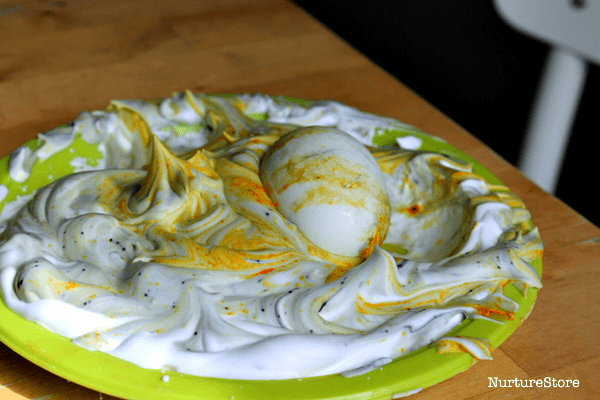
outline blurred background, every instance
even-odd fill
[[[486,144],[513,165],[517,163],[532,104],[548,52],[549,46],[512,29],[498,15],[492,1],[471,0],[451,1],[428,0],[376,1],[368,2],[356,0],[324,0],[317,3],[310,0],[294,0],[294,2],[350,44]],[[577,113],[555,195],[595,224],[600,226],[600,122],[598,105],[594,98],[600,94],[600,66],[589,64],[586,84]]]

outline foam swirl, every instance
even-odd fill
[[[100,144],[105,157],[96,165],[89,165],[42,188],[21,208],[6,207],[1,217],[0,252],[1,284],[7,306],[67,337],[84,348],[107,352],[147,368],[168,368],[195,375],[250,379],[277,379],[313,376],[357,370],[381,361],[396,358],[442,338],[466,318],[513,318],[519,305],[502,294],[504,286],[511,282],[525,293],[529,287],[541,287],[540,279],[530,262],[541,255],[542,247],[538,232],[529,225],[529,215],[512,194],[472,173],[470,165],[438,154],[392,147],[368,149],[381,169],[392,209],[387,231],[366,255],[342,256],[328,252],[305,237],[296,226],[280,213],[260,179],[261,159],[277,140],[301,124],[339,126],[366,145],[378,128],[403,125],[328,102],[304,108],[258,96],[218,98],[186,93],[156,102],[116,101],[105,111],[82,114],[72,125],[71,136]],[[16,152],[10,175],[23,181],[32,168]],[[45,157],[53,149],[42,146],[31,157]],[[266,113],[265,122],[248,118],[247,113]],[[63,144],[66,127],[59,132]]]

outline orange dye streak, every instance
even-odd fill
[[[409,214],[414,215],[418,214],[421,210],[421,208],[419,205],[415,204],[410,207],[409,206],[406,210]]]
[[[262,270],[252,275],[251,276],[251,277],[254,276],[267,274],[273,271],[275,269],[273,268],[269,268]]]
[[[473,306],[477,311],[480,315],[488,317],[493,314],[496,314],[503,318],[507,319],[512,321],[515,318],[514,313],[502,311],[488,307],[480,306]]]

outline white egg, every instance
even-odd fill
[[[300,232],[315,245],[333,254],[352,257],[369,255],[374,245],[382,243],[389,227],[390,205],[383,175],[371,153],[358,141],[344,132],[336,129],[323,127],[305,127],[292,131],[281,138],[270,148],[261,161],[260,176],[267,192],[283,216],[296,225]]]

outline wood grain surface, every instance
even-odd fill
[[[84,110],[104,109],[111,99],[168,97],[174,91],[190,90],[207,93],[262,93],[314,99],[331,99],[406,122],[445,139],[482,163],[524,200],[545,244],[543,287],[530,317],[493,355],[494,361],[480,362],[467,371],[411,397],[415,399],[491,399],[508,397],[516,399],[600,399],[600,348],[597,344],[600,320],[597,308],[600,303],[600,230],[557,199],[539,188],[479,141],[408,88],[382,70],[295,6],[283,0],[204,0],[200,1],[82,0],[56,1],[0,0],[0,157],[39,133],[71,120]],[[115,398],[71,383],[32,364],[0,343],[0,399],[111,399]],[[579,388],[489,388],[488,377],[503,379],[526,378],[579,379]]]

